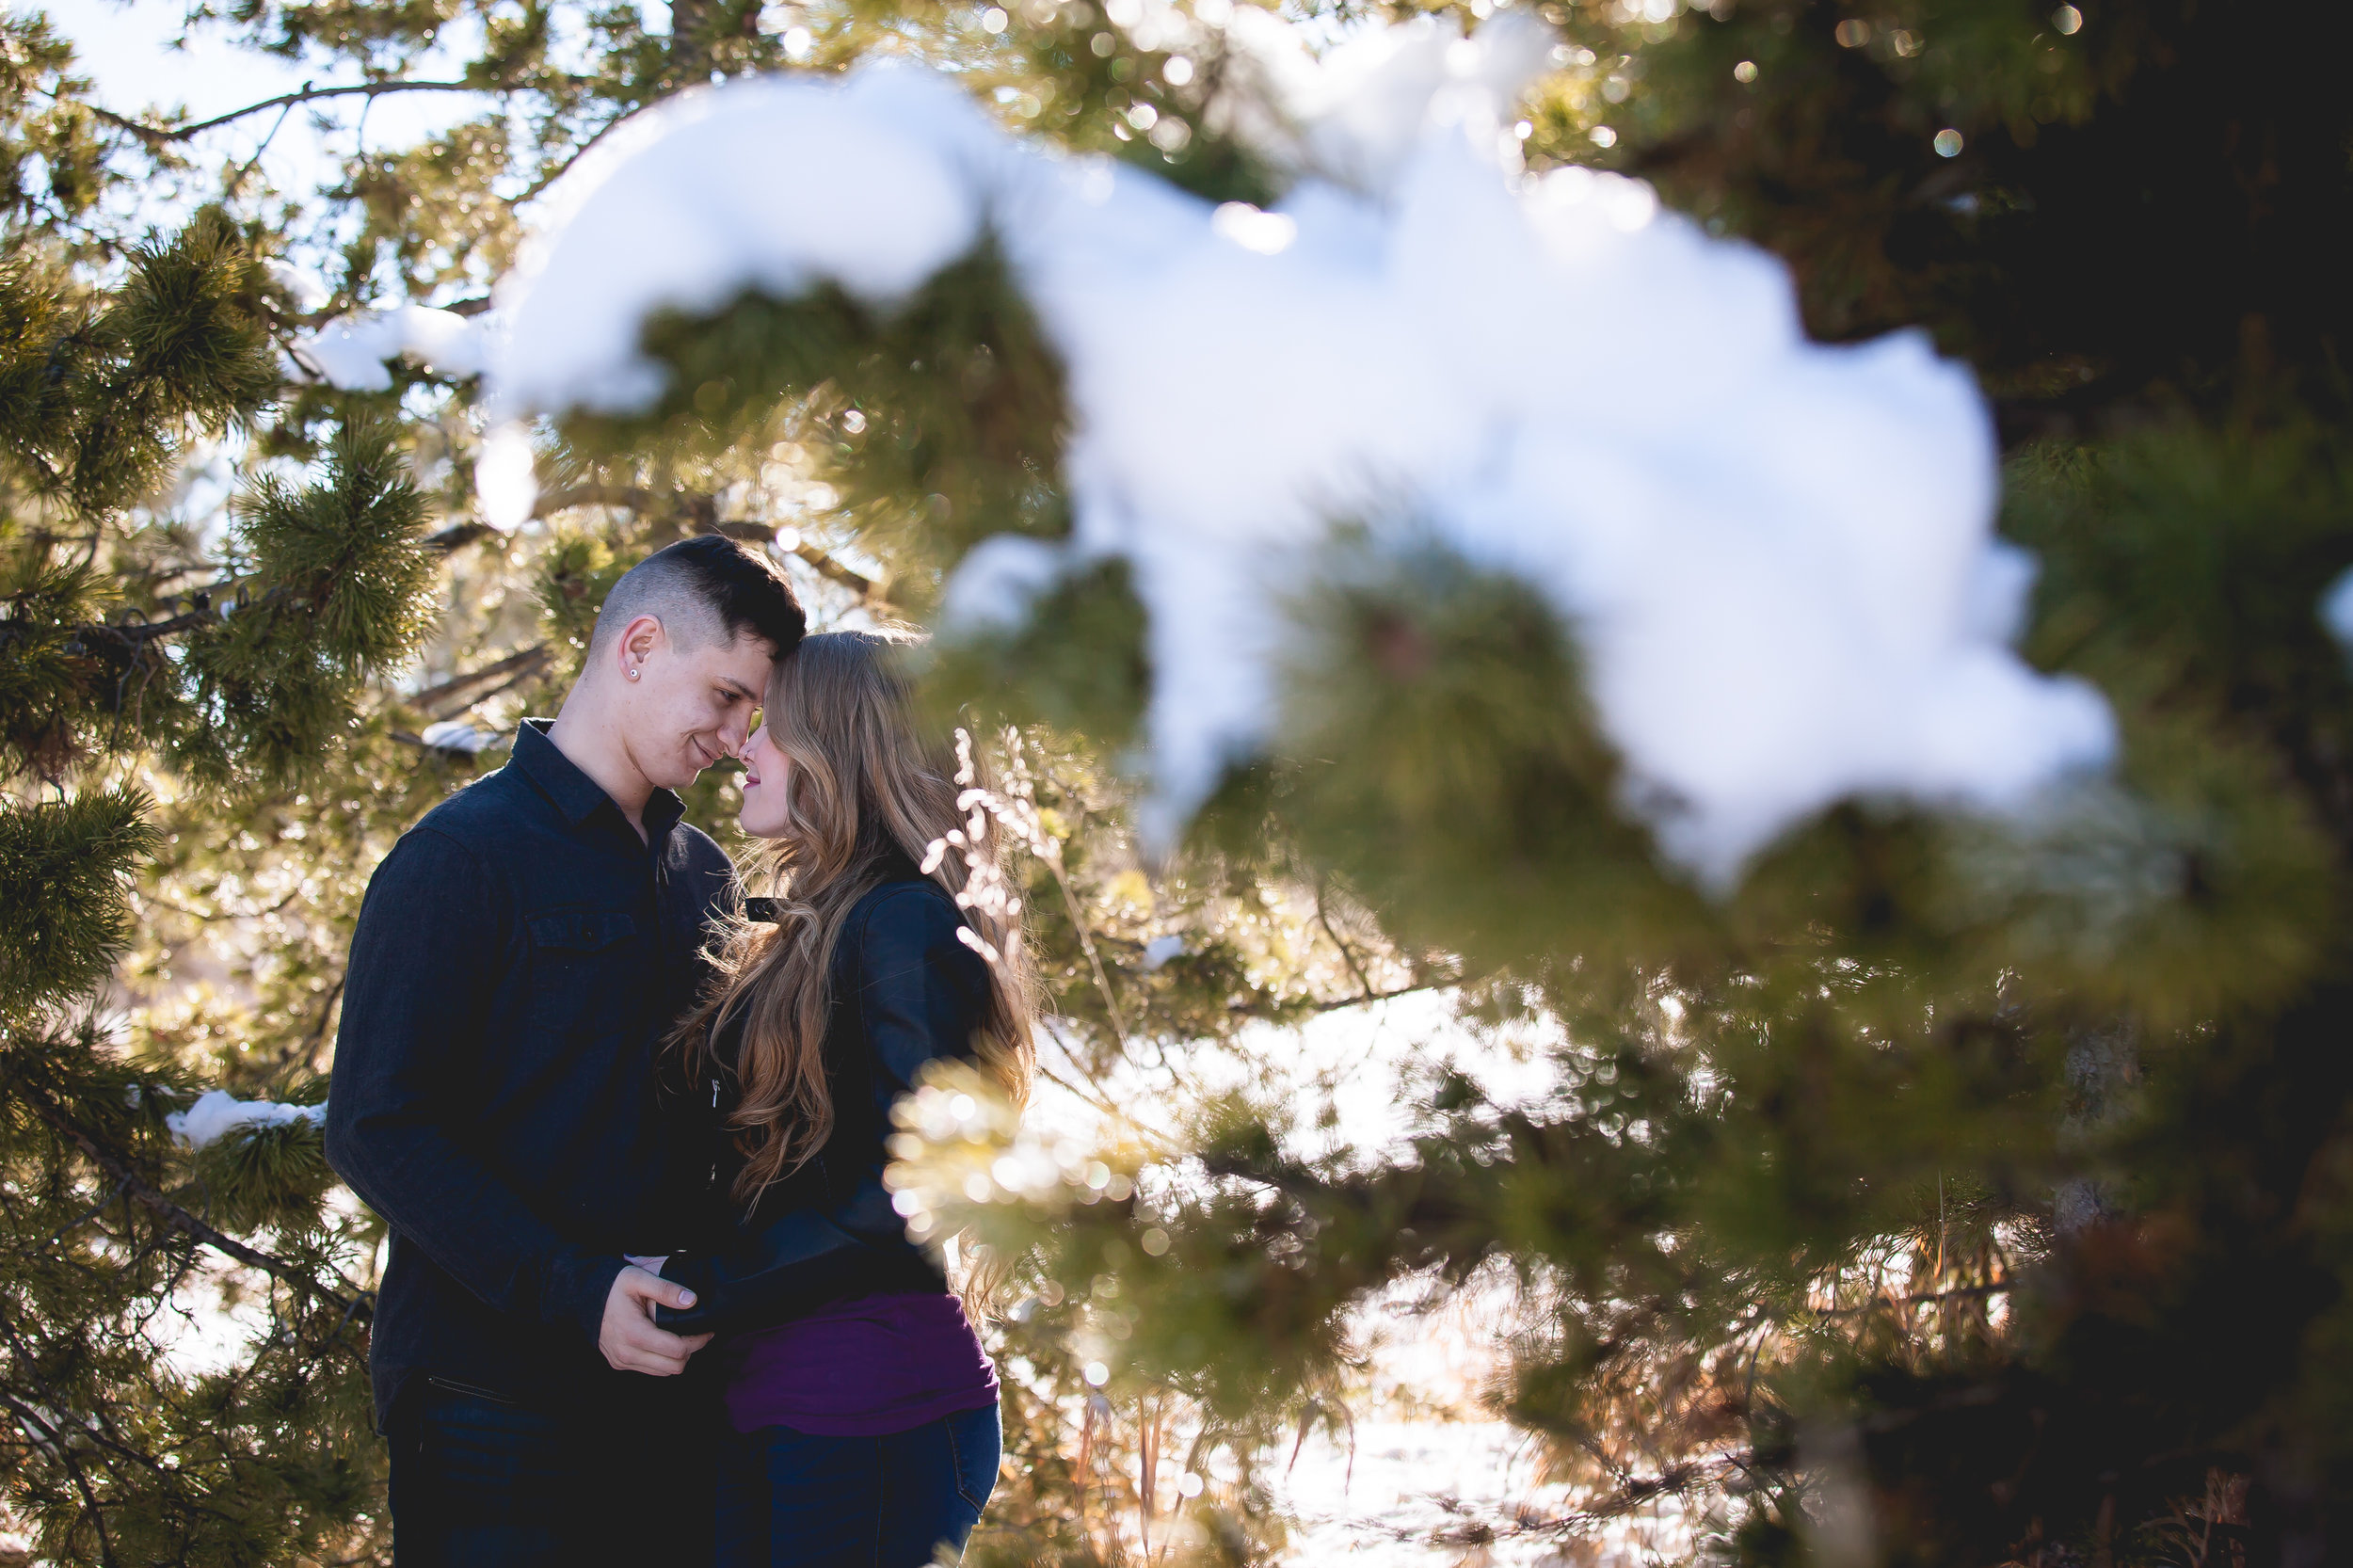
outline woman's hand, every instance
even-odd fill
[[[668,1377],[682,1372],[690,1356],[710,1342],[711,1335],[678,1336],[656,1326],[651,1314],[657,1305],[681,1310],[694,1305],[694,1292],[633,1266],[618,1273],[608,1296],[599,1340],[599,1349],[615,1369]]]
[[[632,1265],[651,1273],[659,1275],[666,1260],[666,1255],[659,1256],[645,1256],[624,1255],[626,1261]]]

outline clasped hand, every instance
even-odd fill
[[[691,1290],[659,1276],[660,1257],[633,1258],[616,1279],[607,1297],[598,1343],[600,1351],[614,1368],[658,1376],[674,1376],[684,1370],[688,1358],[711,1340],[712,1335],[679,1336],[656,1326],[652,1310],[659,1304],[680,1310],[693,1306],[696,1297]]]

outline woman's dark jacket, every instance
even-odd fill
[[[835,1125],[819,1153],[768,1189],[746,1219],[728,1194],[744,1160],[723,1123],[738,1097],[733,1064],[742,1039],[739,1020],[713,1036],[714,1068],[699,1097],[712,1110],[712,1202],[738,1220],[733,1235],[708,1252],[674,1255],[662,1274],[696,1292],[696,1305],[684,1311],[658,1308],[659,1325],[682,1334],[772,1327],[837,1299],[874,1293],[944,1290],[946,1283],[934,1261],[905,1238],[904,1224],[882,1181],[894,1101],[916,1086],[920,1067],[941,1056],[968,1057],[989,996],[985,964],[958,936],[963,917],[949,894],[895,856],[883,882],[854,904],[838,940],[831,968],[831,1016],[824,1047]]]

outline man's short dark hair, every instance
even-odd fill
[[[747,632],[766,641],[778,658],[795,649],[806,632],[806,616],[788,580],[771,561],[726,536],[713,534],[686,539],[660,550],[629,570],[609,593],[600,611],[590,647],[599,651],[636,616],[650,614],[661,619],[669,637],[687,647],[731,642]]]

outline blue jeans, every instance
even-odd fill
[[[711,1512],[711,1445],[702,1436],[713,1417],[664,1395],[629,1409],[558,1414],[420,1377],[403,1395],[392,1430],[391,1496],[396,1568],[569,1568],[610,1563],[634,1567],[707,1561]]]
[[[824,1436],[778,1426],[745,1434],[723,1434],[718,1468],[715,1564],[720,1568],[929,1568],[940,1544],[960,1555],[994,1487],[1002,1442],[995,1402],[981,1409],[955,1413],[906,1432],[873,1437]]]

